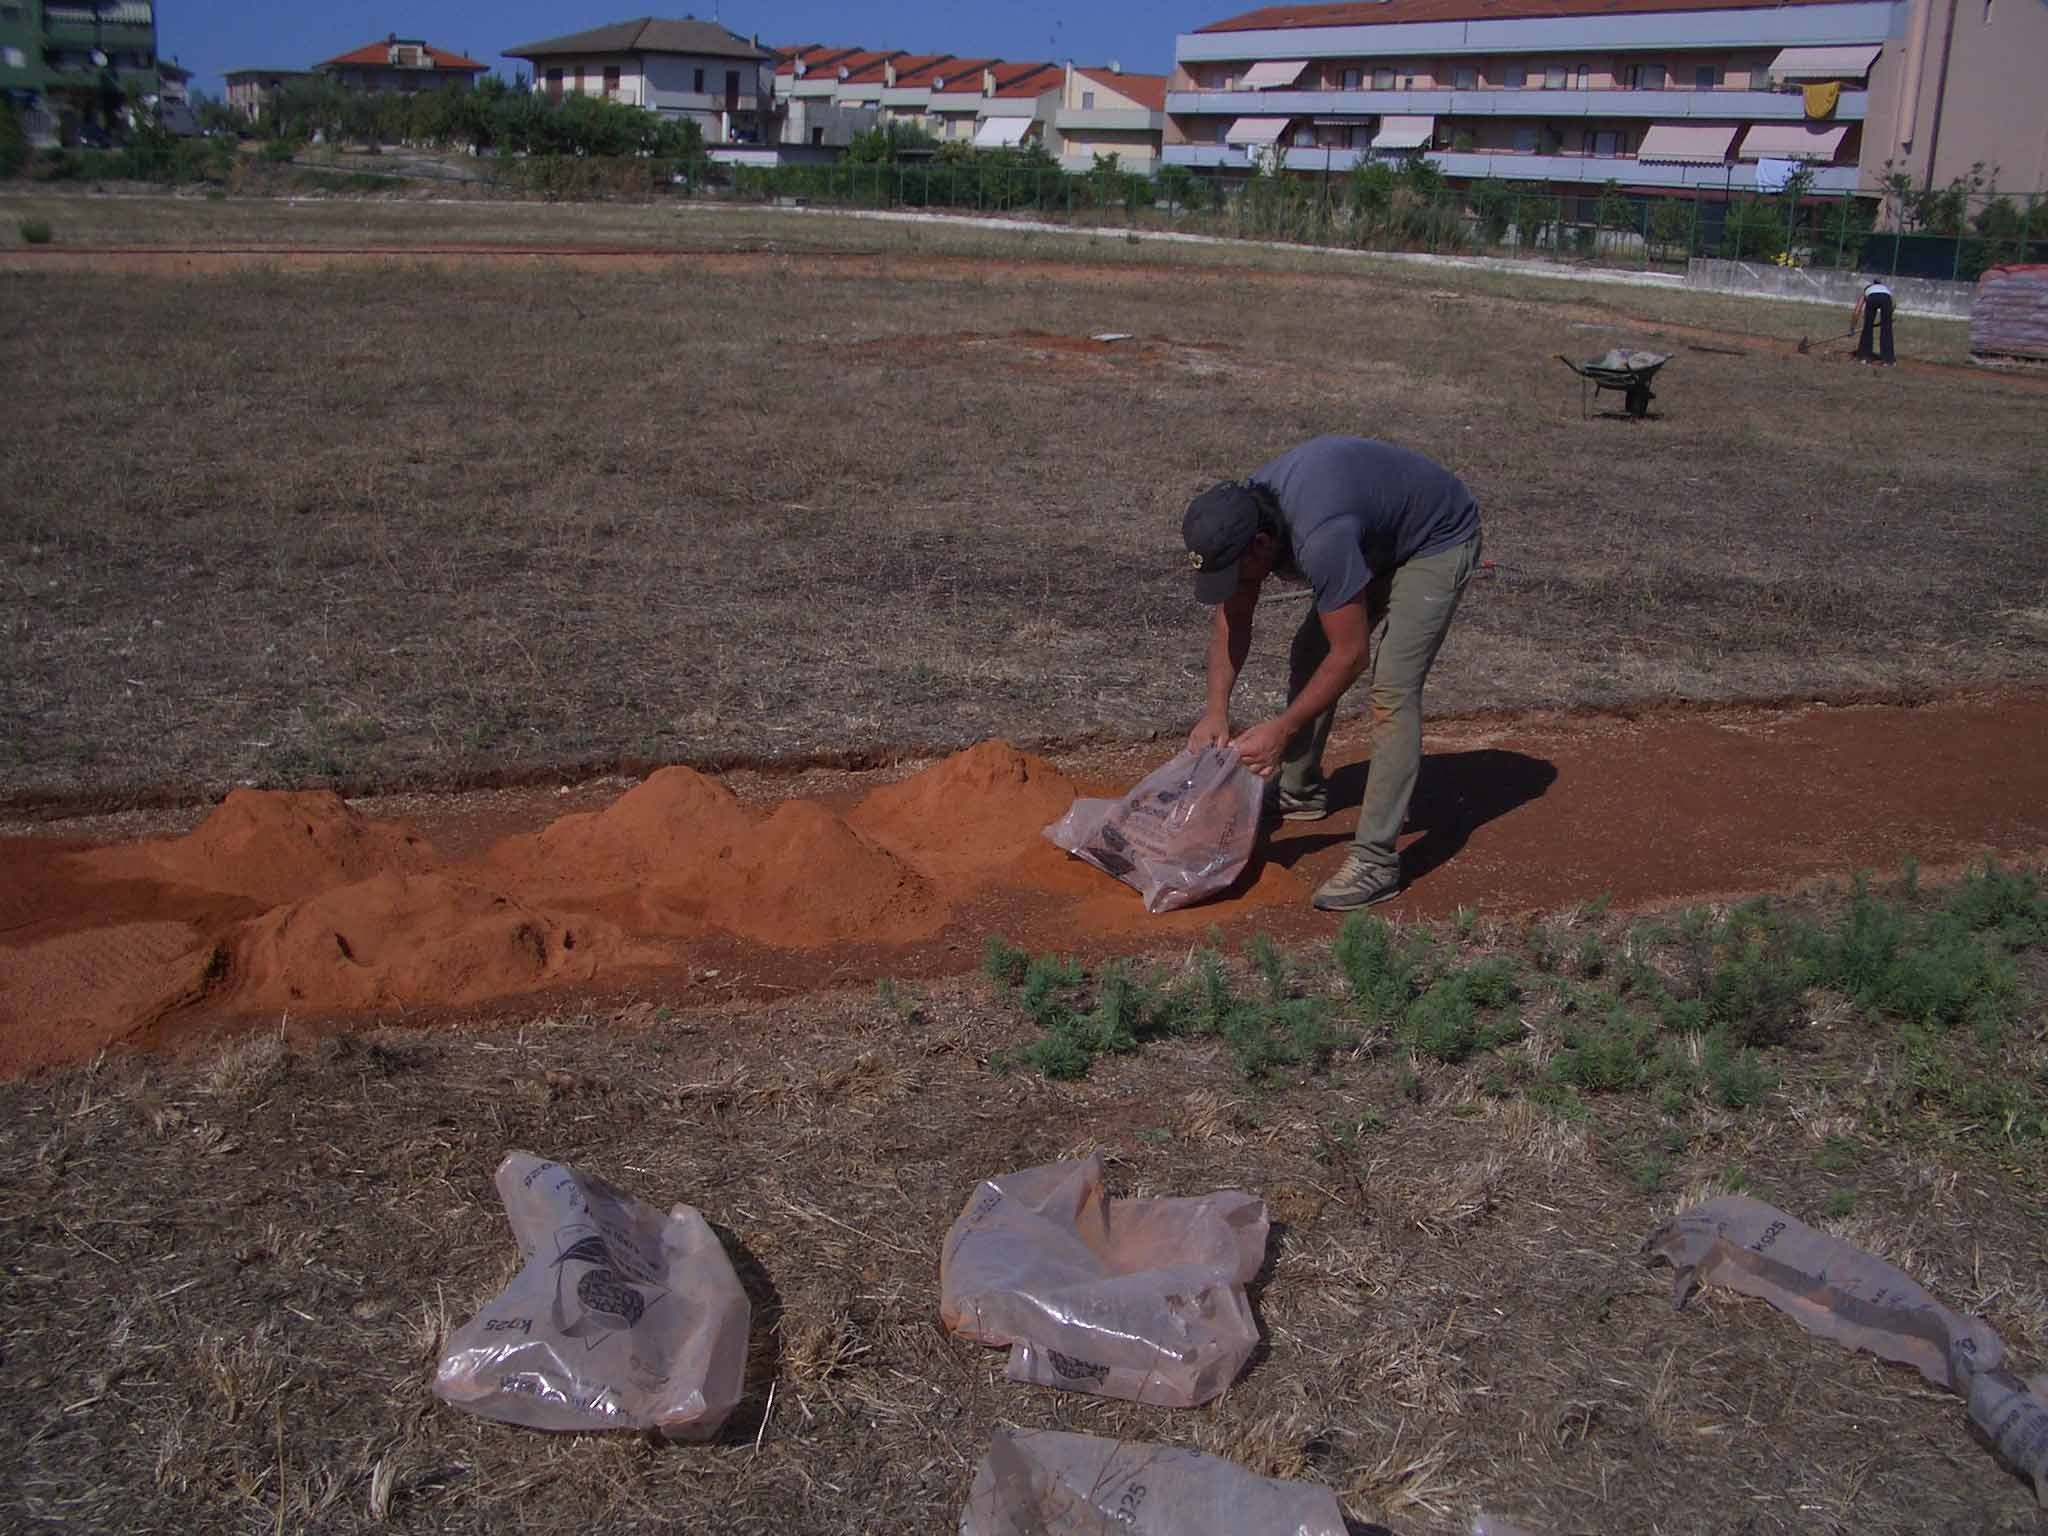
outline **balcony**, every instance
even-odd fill
[[[1756,163],[1743,161],[1704,165],[1641,162],[1634,157],[1475,151],[1430,151],[1427,157],[1447,175],[1462,180],[1492,177],[1507,180],[1599,186],[1611,179],[1626,188],[1747,192],[1755,189]],[[1256,168],[1253,157],[1242,147],[1206,143],[1166,145],[1162,163],[1200,169],[1250,172]],[[1284,167],[1289,172],[1344,174],[1370,155],[1369,151],[1298,146],[1285,150]],[[1854,164],[1815,166],[1811,194],[1846,195],[1856,192],[1859,170]]]
[[[1062,107],[1056,111],[1053,124],[1056,131],[1067,132],[1092,130],[1137,132],[1162,132],[1164,113],[1141,109],[1089,109]]]
[[[1483,89],[1172,92],[1166,97],[1169,115],[1272,116],[1432,115],[1440,118],[1507,117],[1558,120],[1568,119],[1653,118],[1663,120],[1703,119],[1750,122],[1803,120],[1804,97],[1798,92],[1678,89],[1658,90]],[[1862,121],[1867,113],[1868,91],[1843,91],[1831,121]]]

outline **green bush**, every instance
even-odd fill
[[[47,221],[36,219],[26,219],[19,222],[18,228],[20,236],[25,244],[34,245],[47,245],[53,240],[53,229]]]

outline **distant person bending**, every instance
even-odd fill
[[[1893,332],[1894,299],[1891,289],[1883,281],[1872,281],[1862,292],[1852,313],[1851,332],[1861,325],[1861,335],[1853,356],[1860,361],[1888,366],[1895,363]],[[1874,334],[1876,339],[1876,350],[1872,351]]]
[[[1207,707],[1187,740],[1191,749],[1227,742],[1257,774],[1269,778],[1268,811],[1286,819],[1317,820],[1330,812],[1322,759],[1339,699],[1371,665],[1373,753],[1358,830],[1342,868],[1313,894],[1315,908],[1346,911],[1394,897],[1403,888],[1396,848],[1421,766],[1422,688],[1481,552],[1480,511],[1472,493],[1453,474],[1420,454],[1379,440],[1334,435],[1316,438],[1276,458],[1242,481],[1222,482],[1194,498],[1182,527],[1200,602],[1217,605],[1207,654]],[[1292,642],[1287,708],[1279,716],[1234,734],[1229,700],[1249,650],[1254,611],[1267,576],[1308,584],[1315,599]],[[1369,635],[1383,618],[1386,626],[1376,657],[1369,655]]]

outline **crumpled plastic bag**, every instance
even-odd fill
[[[979,1185],[947,1235],[941,1262],[941,1313],[945,1326],[964,1337],[1011,1350],[1006,1376],[1012,1380],[1155,1404],[1189,1406],[1215,1398],[1232,1382],[1259,1338],[1244,1289],[1262,1265],[1269,1224],[1263,1200],[1241,1191],[1223,1191],[1195,1198],[1110,1199],[1105,1191],[1102,1160],[1097,1156],[1001,1175]]]
[[[1948,1309],[1903,1272],[1839,1238],[1816,1231],[1775,1207],[1747,1197],[1725,1195],[1679,1214],[1650,1235],[1645,1250],[1677,1269],[1674,1300],[1681,1307],[1700,1284],[1719,1284],[1770,1303],[1811,1333],[1915,1368],[1930,1382],[1964,1397],[1972,1417],[2013,1464],[2033,1481],[2038,1499],[2048,1504],[2048,1400],[2004,1367],[2003,1341],[1982,1318],[1966,1318]]]
[[[678,1204],[666,1216],[592,1175],[516,1151],[503,1160],[494,1177],[524,1263],[505,1290],[449,1338],[432,1389],[445,1403],[495,1420],[549,1430],[635,1429],[686,1441],[714,1436],[741,1399],[751,1306],[722,1246],[699,1211]]]
[[[1160,913],[1188,906],[1225,891],[1245,869],[1258,839],[1264,783],[1230,749],[1213,747],[1183,752],[1148,776],[1122,800],[1081,798],[1043,834],[1059,847],[1140,890],[1146,911]]]
[[[974,1479],[960,1525],[961,1536],[1102,1536],[1111,1530],[1151,1536],[1343,1536],[1347,1529],[1341,1505],[1329,1490],[1309,1483],[1262,1478],[1231,1462],[1193,1451],[1061,1432],[1013,1433],[997,1430]]]

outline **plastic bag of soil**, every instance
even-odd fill
[[[979,1185],[948,1233],[941,1261],[941,1314],[946,1327],[964,1337],[1011,1350],[1006,1375],[1012,1380],[1155,1404],[1185,1406],[1207,1402],[1229,1386],[1258,1342],[1244,1287],[1262,1264],[1270,1222],[1262,1200],[1231,1190],[1194,1198],[1110,1199],[1099,1156],[1000,1175]]]
[[[1718,1284],[1768,1302],[1810,1333],[1914,1367],[1930,1382],[1964,1398],[1970,1414],[2007,1459],[2033,1482],[2039,1500],[2048,1504],[2048,1401],[2004,1367],[2004,1344],[1987,1322],[1953,1313],[1903,1272],[1841,1239],[1816,1231],[1775,1207],[1746,1197],[1727,1195],[1680,1213],[1651,1234],[1645,1250],[1676,1268],[1675,1300],[1680,1306],[1701,1284]]]
[[[1063,1432],[1014,1433],[998,1430],[971,1486],[960,1528],[961,1536],[1100,1536],[1109,1530],[1165,1536],[1244,1536],[1248,1533],[1283,1533],[1287,1536],[1346,1536],[1342,1508],[1330,1490],[1307,1483],[1263,1478],[1228,1461],[1193,1451]]]
[[[1187,906],[1225,891],[1242,873],[1257,841],[1264,784],[1231,750],[1213,747],[1198,752],[1184,751],[1148,776],[1122,800],[1081,798],[1044,835],[1056,845],[1140,890],[1147,912],[1159,913]]]
[[[509,1423],[550,1430],[634,1429],[686,1441],[715,1435],[741,1398],[751,1310],[727,1254],[699,1211],[678,1204],[666,1216],[597,1178],[517,1151],[504,1158],[495,1180],[524,1263],[509,1287],[449,1339],[434,1380],[435,1395],[455,1407]]]

